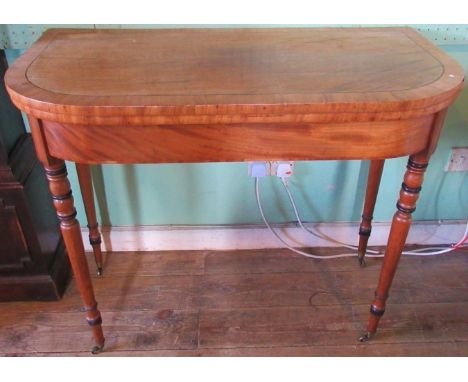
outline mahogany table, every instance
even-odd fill
[[[376,331],[408,232],[428,161],[436,147],[447,109],[463,87],[464,71],[455,61],[410,28],[351,28],[293,29],[178,29],[156,30],[91,30],[53,29],[46,32],[7,72],[6,85],[14,104],[28,115],[38,156],[44,166],[76,281],[85,306],[87,320],[93,331],[95,342],[94,352],[100,351],[104,344],[100,313],[97,307],[64,160],[75,161],[84,199],[90,232],[99,272],[101,268],[100,236],[95,213],[89,164],[122,163],[166,163],[301,160],[371,160],[363,217],[360,227],[359,260],[363,260],[371,227],[372,216],[385,158],[410,155],[391,228],[378,284],[371,307],[367,331],[360,340],[368,340]]]

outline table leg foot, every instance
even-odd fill
[[[92,225],[87,225],[90,231],[89,240],[93,250],[95,260],[96,268],[96,272],[98,276],[101,276],[103,271],[101,245],[101,238],[97,222]]]
[[[365,268],[367,266],[365,258],[365,252],[359,252],[358,255],[358,261],[361,268]]]
[[[104,347],[104,343],[101,343],[103,344],[93,346],[92,350],[91,348],[91,353],[94,354],[98,354],[102,352]]]
[[[96,272],[98,276],[102,276],[102,263],[101,240],[101,235],[99,231],[98,224],[96,223],[93,225],[88,225],[89,231],[89,242],[93,249],[94,257],[94,261],[96,264]]]
[[[366,332],[365,333],[361,335],[358,339],[359,342],[368,342],[375,334],[376,333]]]

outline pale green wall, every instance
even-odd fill
[[[247,164],[241,163],[224,164],[148,165],[123,166],[119,165],[93,166],[93,175],[97,187],[98,214],[104,225],[158,225],[181,224],[187,225],[260,223],[261,219],[256,207],[253,180],[247,176]],[[368,166],[367,162],[355,161],[340,162],[329,161],[325,162],[296,162],[295,174],[291,180],[292,189],[297,198],[300,211],[306,221],[357,221],[360,217]],[[468,146],[468,90],[465,90],[450,110],[438,148],[430,164],[419,203],[413,218],[421,220],[450,219],[468,219],[468,181],[466,173],[445,173],[443,169],[448,159],[450,148],[454,146]],[[419,30],[462,64],[468,73],[468,26],[417,26]],[[376,221],[389,221],[395,210],[395,205],[407,158],[387,160],[374,217]],[[265,211],[273,222],[294,221],[285,193],[277,180],[272,178],[263,180],[263,195]],[[8,29],[15,32],[15,41],[10,40],[10,46],[17,48],[27,47],[40,26],[14,26]],[[70,178],[75,194],[79,220],[85,226],[85,218],[73,163],[68,165]],[[9,49],[7,53],[11,62],[21,51]]]

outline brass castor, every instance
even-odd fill
[[[99,266],[97,268],[97,276],[101,276],[102,274],[103,269],[101,268],[103,267]]]
[[[361,268],[365,268],[367,266],[364,256],[359,256],[358,258],[359,264]]]
[[[368,332],[365,333],[358,338],[359,342],[366,342],[370,340],[374,335],[374,333]]]
[[[91,353],[94,354],[98,354],[102,352],[104,347],[104,343],[100,345],[96,345],[91,349]]]

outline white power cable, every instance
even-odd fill
[[[468,221],[462,239],[452,246],[447,248],[443,247],[422,248],[409,251],[402,251],[402,255],[425,256],[437,255],[450,252],[462,246],[467,237],[468,233]],[[358,249],[358,247],[350,245],[346,243],[341,242],[326,235],[321,233],[316,233],[307,228],[300,219],[296,204],[288,185],[286,179],[280,178],[285,188],[299,224],[303,229],[315,236],[338,244],[350,249]],[[381,254],[382,252],[367,249],[366,252],[377,254]],[[366,257],[374,257],[371,255],[366,255]]]
[[[296,249],[292,247],[285,241],[281,237],[271,226],[265,217],[261,203],[259,184],[259,177],[255,177],[255,184],[257,205],[264,223],[274,235],[285,247],[294,252],[307,257],[318,259],[331,259],[349,257],[357,257],[357,255],[349,253],[349,254],[330,255],[328,256],[320,255],[316,255],[301,251]]]
[[[258,177],[255,178],[256,200],[262,219],[265,224],[278,240],[287,248],[294,252],[307,257],[318,259],[329,259],[351,257],[357,257],[357,254],[348,253],[335,255],[316,255],[298,250],[292,247],[285,241],[281,237],[271,226],[267,220],[263,211],[261,204],[259,181]],[[412,251],[405,251],[401,253],[405,255],[422,256],[436,255],[450,252],[462,246],[468,235],[468,222],[462,239],[451,247],[447,248],[439,248],[441,247],[417,249]],[[282,178],[282,182],[287,192],[299,224],[304,230],[317,237],[337,243],[347,248],[355,250],[357,247],[339,241],[322,234],[318,234],[310,230],[303,224],[301,219],[300,219],[296,204],[287,184],[286,180]],[[373,254],[366,255],[366,257],[372,258],[385,257],[381,252],[370,250],[366,251]],[[437,249],[439,251],[433,252],[424,252],[424,251]]]
[[[283,184],[288,195],[290,202],[292,206],[297,220],[301,228],[313,235],[317,237],[334,243],[339,244],[343,247],[354,250],[358,249],[358,247],[344,243],[328,236],[322,233],[317,233],[311,230],[304,225],[299,215],[297,207],[294,199],[287,183],[286,179],[280,178]],[[382,254],[382,252],[373,250],[367,250],[367,252],[375,254]]]

